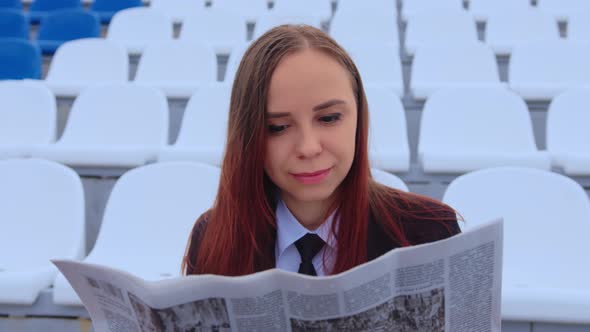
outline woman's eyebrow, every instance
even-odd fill
[[[343,100],[339,99],[333,99],[314,106],[312,110],[315,112],[328,108],[332,106],[341,104],[345,104],[347,103]],[[288,116],[292,113],[286,112],[267,112],[268,119],[269,118],[279,118]]]
[[[347,103],[343,100],[337,99],[332,99],[315,106],[314,108],[313,106],[313,111],[320,111],[320,110],[328,108],[335,105],[343,104]]]

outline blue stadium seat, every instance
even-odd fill
[[[41,53],[39,47],[35,45],[27,40],[19,39],[0,39],[0,80],[21,79],[40,79],[41,75]]]
[[[53,54],[59,46],[68,41],[84,38],[92,38],[100,36],[100,23],[98,17],[93,13],[75,9],[73,10],[63,10],[52,13],[46,16],[42,21],[39,28],[38,41],[40,47],[43,53]]]
[[[143,6],[142,0],[94,0],[94,1],[90,9],[94,12],[99,16],[101,23],[109,23],[115,13],[121,10],[134,7],[138,7]]]
[[[28,39],[29,32],[28,19],[21,10],[7,9],[0,8],[0,38],[17,38]]]
[[[39,23],[43,17],[52,12],[57,10],[68,9],[82,9],[82,2],[79,0],[34,0],[30,7],[29,12],[29,16],[31,23]]]
[[[22,0],[0,0],[0,8],[1,8],[5,9],[6,8],[22,10]]]

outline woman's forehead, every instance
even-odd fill
[[[272,75],[268,91],[267,107],[269,111],[280,112],[289,111],[290,108],[313,107],[332,99],[343,100],[347,103],[355,101],[349,72],[333,57],[323,52],[312,49],[306,49],[286,56],[281,60]]]

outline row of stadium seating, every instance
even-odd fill
[[[0,158],[34,156],[58,161],[73,166],[116,167],[136,167],[152,161],[193,160],[220,166],[225,140],[230,94],[230,86],[223,84],[201,87],[188,102],[178,137],[173,145],[168,145],[169,129],[169,109],[165,96],[159,90],[134,84],[120,84],[90,87],[83,91],[74,102],[63,135],[56,143],[56,104],[54,95],[42,84],[12,81],[0,83],[0,99],[4,105],[0,113]],[[421,165],[425,173],[460,173],[493,166],[525,166],[549,170],[552,166],[562,169],[569,175],[590,175],[590,152],[587,147],[590,136],[586,126],[590,119],[588,111],[590,88],[569,90],[555,98],[549,108],[547,119],[547,151],[539,151],[536,146],[529,112],[523,99],[504,87],[488,88],[452,88],[439,90],[426,102],[422,115],[417,153]],[[399,98],[390,91],[381,88],[367,87],[367,93],[371,115],[370,154],[372,166],[392,172],[407,172],[410,167],[410,153],[404,108]]]
[[[79,0],[34,0],[31,4],[26,13],[27,22],[38,23],[46,18],[45,17],[53,12],[68,9],[74,9],[83,10],[83,3]],[[94,0],[90,9],[102,23],[108,23],[114,14],[119,11],[127,8],[143,6],[142,0]],[[18,0],[3,0],[0,4],[0,8],[4,9],[7,8],[15,10],[22,10],[22,3]]]
[[[96,244],[87,257],[84,251],[84,197],[80,180],[75,172],[65,166],[49,161],[31,159],[0,161],[0,202],[1,252],[19,252],[19,255],[3,255],[0,278],[0,304],[31,305],[42,291],[53,284],[52,295],[55,304],[81,306],[80,300],[66,280],[50,263],[50,259],[78,259],[125,270],[147,280],[158,280],[178,276],[180,263],[191,227],[198,216],[212,205],[219,179],[219,170],[215,167],[189,162],[158,163],[134,169],[124,174],[117,182],[109,198]],[[460,224],[463,231],[500,216],[505,219],[502,294],[502,317],[508,320],[590,323],[587,310],[590,306],[590,289],[587,282],[588,266],[579,262],[579,255],[590,250],[586,236],[590,231],[590,201],[579,184],[562,175],[528,168],[491,168],[466,174],[456,179],[448,186],[443,200],[458,210],[468,221]],[[402,190],[407,189],[401,181],[391,174],[375,171],[377,180]],[[564,225],[556,225],[556,220],[561,220]]]
[[[351,0],[308,0],[302,1],[268,0],[154,0],[142,2],[151,3],[151,7],[160,8],[175,16],[181,17],[187,13],[199,11],[206,6],[222,7],[226,6],[238,9],[246,14],[259,15],[270,9],[288,13],[315,12],[325,17],[329,17],[331,13],[331,3],[338,3],[338,8],[351,9],[355,11],[371,8],[388,9],[393,13],[397,12],[397,2],[392,0],[382,0],[366,2]],[[439,0],[417,0],[407,1],[401,0],[401,16],[405,21],[416,12],[425,9],[468,9],[478,21],[485,21],[490,12],[501,11],[508,12],[516,10],[526,9],[536,6],[546,11],[559,21],[567,21],[570,16],[589,8],[587,1],[583,0]],[[70,8],[78,8],[83,4],[90,3],[92,7],[104,8],[110,11],[119,10],[125,6],[138,6],[135,0],[31,0],[4,0],[0,3],[0,7],[22,9],[22,3],[30,4],[32,12],[45,12],[57,9]]]
[[[485,40],[498,55],[509,55],[515,45],[538,40],[554,41],[560,39],[559,24],[547,13],[533,7],[525,10],[507,12],[495,12],[490,14],[485,29]],[[475,21],[466,11],[455,9],[427,10],[416,13],[407,25],[405,43],[406,52],[411,56],[420,45],[438,42],[443,38],[456,42],[476,42],[478,38]],[[217,40],[239,44],[247,41],[247,23],[244,17],[236,11],[220,9],[207,9],[186,17],[183,22],[181,38],[189,40]],[[144,7],[123,10],[115,15],[112,23],[109,27],[108,38],[145,43],[172,39],[172,20],[163,12],[156,9]],[[48,15],[40,26],[38,40],[43,41],[50,40],[62,42],[79,38],[100,36],[100,26],[97,18],[90,13],[78,10],[61,10]],[[353,24],[358,18],[358,13],[342,13],[338,12],[331,23],[330,32],[337,40],[345,41],[352,38],[369,38],[373,40],[389,41],[398,47],[398,33],[395,23],[395,16],[384,13],[371,13],[373,25],[357,27]],[[3,23],[0,37],[28,38],[28,24],[24,13],[12,10],[0,10],[0,16]],[[588,12],[581,12],[572,16],[567,27],[568,40],[588,41]],[[270,12],[258,18],[254,35],[256,37],[286,18]],[[303,16],[300,18],[315,26],[321,27],[321,20],[312,16]],[[46,52],[54,52],[56,49],[47,49]]]
[[[538,40],[555,40],[559,38],[558,24],[548,12],[530,6],[509,11],[490,11],[486,17],[488,23],[486,41],[497,54],[509,54],[515,44]],[[468,11],[457,8],[423,9],[413,14],[407,25],[406,50],[411,56],[419,45],[447,38],[456,42],[477,41],[476,21]],[[359,27],[353,24],[359,19],[359,12],[356,7],[348,10],[338,10],[332,21],[331,33],[339,40],[350,37],[351,33],[385,41],[391,41],[395,46],[399,45],[397,27],[394,23],[397,17],[392,12],[371,10],[364,13],[371,16],[373,24]],[[100,32],[99,19],[90,13],[79,10],[63,10],[50,13],[40,28],[40,40],[64,41],[87,37],[98,37]],[[184,10],[183,22],[196,20],[199,28],[209,27],[200,34],[213,33],[208,39],[221,39],[240,43],[246,41],[245,26],[247,16],[233,9],[207,8],[201,5],[200,10]],[[171,31],[172,19],[165,10],[150,7],[124,10],[116,15],[116,35],[122,31],[130,31],[145,40],[157,40],[172,37]],[[302,20],[320,26],[322,17],[303,13],[302,9],[296,11],[292,8],[285,8],[284,13],[291,13],[286,18],[284,14],[267,11],[257,16],[258,27],[255,37],[267,30],[268,26],[275,26],[278,20],[293,19],[292,15],[301,16]],[[24,32],[28,30],[26,14],[4,9],[0,14],[4,22],[4,37],[28,37]],[[589,37],[586,33],[589,23],[587,11],[580,11],[568,17],[568,39],[588,41]],[[42,48],[47,52],[53,52],[56,48]],[[370,32],[378,32],[377,36]]]
[[[567,89],[590,84],[590,44],[581,44],[564,41],[524,43],[515,48],[509,62],[508,86],[527,100],[550,100]],[[420,47],[413,58],[409,89],[413,97],[420,100],[426,99],[438,89],[448,87],[474,86],[485,87],[507,85],[500,81],[497,62],[490,48],[481,42]],[[217,59],[215,51],[210,45],[179,41],[168,41],[149,45],[140,59],[135,82],[160,88],[169,97],[189,98],[201,85],[217,82]],[[85,39],[68,42],[61,47],[53,58],[45,82],[57,96],[77,96],[84,87],[101,83],[121,83],[129,81],[129,59],[124,47],[116,41],[100,39]],[[401,61],[395,48],[387,43],[344,43],[344,47],[350,52],[367,84],[386,87],[401,96],[404,92]],[[0,40],[0,79],[40,78],[41,60],[36,49],[25,40]],[[230,83],[247,44],[233,50],[229,60],[225,81]]]

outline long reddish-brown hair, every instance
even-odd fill
[[[275,212],[277,187],[265,173],[264,167],[267,133],[266,106],[268,90],[272,74],[280,61],[287,55],[308,48],[324,52],[339,62],[349,72],[358,110],[354,159],[350,170],[337,190],[337,197],[331,211],[336,211],[333,233],[336,237],[338,245],[336,258],[331,273],[335,274],[344,271],[367,261],[367,240],[369,213],[373,216],[392,240],[403,246],[410,245],[401,227],[400,218],[415,215],[417,210],[439,205],[423,204],[429,200],[422,196],[406,193],[378,184],[372,180],[368,157],[368,106],[359,72],[348,54],[330,37],[316,28],[299,25],[283,25],[270,30],[252,43],[243,56],[235,77],[232,88],[226,146],[221,172],[221,178],[214,207],[198,220],[190,237],[182,267],[184,274],[214,274],[232,276],[245,275],[274,267],[276,228]],[[193,247],[198,232],[198,251]],[[208,222],[204,229],[201,224],[204,220]],[[334,232],[338,223],[338,233]]]

